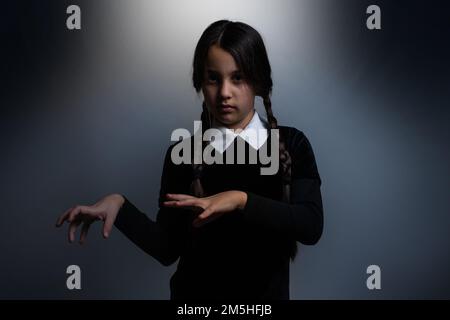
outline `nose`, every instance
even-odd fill
[[[225,81],[222,82],[220,89],[220,95],[222,100],[226,100],[230,98],[231,98],[231,86],[229,82],[225,80]]]

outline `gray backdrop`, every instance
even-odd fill
[[[367,1],[256,1],[191,1],[182,7],[179,1],[96,1],[11,1],[2,5],[1,31],[2,35],[1,136],[1,248],[0,298],[125,299],[169,299],[169,279],[176,266],[164,267],[136,247],[115,228],[109,240],[102,240],[100,224],[92,227],[85,247],[67,243],[67,229],[54,228],[56,217],[74,204],[92,204],[105,194],[122,192],[140,209],[155,219],[162,162],[173,129],[183,127],[193,131],[193,121],[199,118],[202,100],[191,86],[191,63],[196,42],[204,29],[213,21],[224,18],[243,21],[255,27],[264,37],[273,71],[273,110],[281,124],[297,127],[308,136],[313,146],[322,180],[325,221],[323,237],[316,246],[302,246],[300,255],[291,266],[291,299],[373,299],[450,298],[449,201],[449,105],[450,63],[448,11],[442,1],[375,1],[382,9],[382,30],[370,31],[365,27]],[[82,9],[82,31],[70,31],[65,28],[66,6],[77,3]],[[78,264],[82,271],[82,290],[69,291],[66,287],[66,266]],[[372,264],[381,266],[381,290],[368,290],[366,286],[366,267]],[[265,113],[258,99],[258,111]]]

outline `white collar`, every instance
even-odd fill
[[[262,122],[260,115],[255,110],[252,118],[248,125],[242,130],[238,129],[236,130],[232,130],[224,126],[217,125],[213,124],[212,128],[216,128],[222,132],[222,134],[215,137],[216,139],[210,143],[216,150],[222,153],[229,147],[237,136],[239,136],[250,144],[253,148],[257,150],[264,144],[268,137],[268,124],[264,117]]]

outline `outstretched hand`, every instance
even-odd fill
[[[94,222],[99,220],[104,222],[102,231],[104,238],[108,238],[119,210],[125,200],[120,194],[112,194],[103,198],[92,206],[78,205],[68,209],[57,219],[56,227],[61,227],[65,221],[69,223],[68,240],[72,243],[75,239],[75,234],[78,227],[83,224],[80,237],[80,245],[85,242],[90,225]]]
[[[166,194],[168,201],[164,201],[162,205],[169,207],[189,209],[202,212],[193,220],[193,226],[198,227],[216,219],[226,213],[239,209],[243,209],[247,201],[247,193],[240,191],[225,191],[212,196],[200,198],[184,194]]]

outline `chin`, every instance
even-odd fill
[[[224,115],[219,115],[217,116],[217,120],[218,120],[222,123],[226,125],[231,125],[237,122],[236,121],[235,117],[232,115],[226,114]]]

